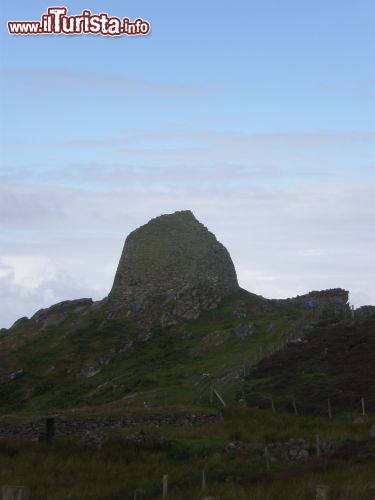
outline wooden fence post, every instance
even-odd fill
[[[298,415],[298,411],[297,409],[296,402],[293,398],[293,408],[296,415]]]
[[[271,407],[273,412],[275,412],[275,407],[273,398],[271,395]]]
[[[226,404],[222,397],[214,387],[213,391],[216,396],[220,402],[225,408]]]
[[[202,474],[202,490],[203,492],[206,488],[206,473],[205,469],[203,469]]]
[[[164,474],[163,477],[163,498],[167,498],[168,492],[168,475]]]

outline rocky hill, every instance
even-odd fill
[[[113,315],[121,315],[125,317],[147,316],[150,323],[166,326],[176,323],[176,321],[197,318],[203,311],[215,308],[226,297],[239,289],[234,265],[227,250],[194,216],[191,211],[180,211],[173,214],[160,216],[134,231],[127,237],[111,291],[108,297],[107,307],[111,309]]]
[[[352,320],[347,291],[338,289],[311,292],[291,299],[269,300],[239,288],[233,263],[227,250],[188,210],[158,217],[134,231],[127,237],[111,291],[107,297],[97,303],[88,298],[62,302],[37,312],[30,318],[21,318],[8,330],[0,330],[0,400],[4,410],[45,410],[109,404],[124,404],[128,406],[172,404],[193,405],[207,404],[210,400],[210,387],[220,387],[226,399],[234,399],[241,389],[245,375],[262,359],[279,350],[289,342],[305,336],[315,323],[324,319],[328,321]],[[367,308],[361,310],[361,316],[366,315]]]

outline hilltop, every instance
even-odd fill
[[[131,233],[126,239],[112,288],[108,297],[108,306],[111,310],[111,315],[139,318],[141,314],[149,325],[168,326],[182,320],[197,318],[203,311],[213,309],[225,298],[239,289],[235,268],[227,250],[206,227],[195,218],[191,211],[181,211],[157,217]]]

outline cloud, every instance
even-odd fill
[[[99,299],[109,292],[125,237],[132,230],[157,215],[183,209],[191,209],[228,249],[236,267],[241,286],[253,292],[272,298],[291,296],[317,289],[343,287],[352,291],[351,300],[356,306],[374,300],[374,257],[375,253],[374,228],[374,185],[369,182],[356,182],[332,181],[324,183],[306,183],[250,186],[245,183],[233,187],[226,180],[220,185],[207,183],[200,189],[186,181],[185,176],[168,184],[168,178],[163,179],[165,189],[160,189],[155,179],[146,186],[133,183],[131,189],[92,191],[53,186],[11,184],[0,188],[0,213],[6,214],[0,221],[3,229],[0,236],[0,326],[10,325],[17,318],[58,301],[90,296]],[[7,206],[10,198],[13,202],[11,219]],[[2,195],[6,190],[11,198]],[[38,200],[34,205],[30,200]]]
[[[30,189],[19,187],[15,188],[5,182],[0,185],[0,223],[9,226],[17,225],[17,223],[25,224],[27,222],[40,227],[44,222],[46,213],[53,218],[61,218],[63,215],[63,209],[53,197],[49,196],[43,196],[43,188],[34,189]]]
[[[54,259],[52,252],[47,256],[43,255],[44,250],[42,246],[36,249],[37,255],[17,255],[0,257],[0,327],[9,327],[18,318],[22,316],[31,316],[38,310],[49,306],[60,301],[89,296],[97,299],[105,296],[108,292],[104,287],[97,284],[96,278],[101,282],[102,272],[97,273],[96,277],[89,273],[82,264],[84,257],[76,250],[73,259],[69,263],[69,257],[65,260]],[[92,269],[94,269],[94,263],[91,261]]]
[[[46,87],[53,85],[54,91],[58,88],[62,87],[66,89],[67,85],[80,86],[90,89],[98,90],[106,92],[110,91],[120,93],[141,93],[152,94],[158,96],[203,96],[219,90],[219,87],[209,86],[206,87],[202,86],[178,83],[162,82],[130,79],[123,76],[114,74],[110,75],[104,75],[101,73],[93,73],[74,71],[69,69],[37,68],[9,68],[0,70],[0,75],[6,78],[16,78],[26,83],[31,81],[35,85]]]
[[[280,160],[288,159],[300,163],[309,159],[311,163],[328,156],[335,159],[345,157],[345,150],[349,152],[355,148],[358,155],[357,147],[368,148],[370,157],[375,161],[375,133],[367,131],[341,131],[286,133],[255,133],[251,134],[207,131],[193,132],[187,129],[167,129],[144,132],[134,132],[130,131],[118,137],[101,140],[76,139],[57,144],[56,147],[62,147],[78,149],[109,149],[123,155],[137,155],[143,158],[154,158],[178,160],[205,160],[209,157],[212,162],[221,161],[238,161],[245,162],[256,158],[263,164],[267,164],[267,159]],[[340,147],[340,156],[336,155]]]
[[[374,151],[370,133],[352,131],[276,134],[240,134],[204,131],[196,132],[182,126],[176,130],[162,129],[127,133],[99,141],[94,149],[95,139],[78,139],[72,142],[64,141],[53,145],[54,158],[62,158],[56,163],[31,162],[28,148],[18,148],[23,153],[15,169],[10,162],[2,168],[0,188],[0,327],[53,302],[85,296],[103,297],[109,292],[125,237],[129,232],[157,215],[189,208],[228,247],[236,267],[241,285],[251,291],[272,298],[292,296],[314,289],[344,287],[352,292],[351,299],[356,306],[368,302],[374,303],[375,207],[373,171]],[[93,149],[93,161],[87,160]],[[18,158],[15,150],[11,159]]]
[[[126,133],[101,140],[80,138],[53,144],[41,144],[30,149],[27,145],[19,145],[18,150],[14,151],[14,145],[8,145],[9,161],[0,174],[3,183],[32,184],[43,186],[57,186],[105,192],[109,190],[128,192],[150,189],[165,192],[171,189],[180,190],[182,186],[209,191],[223,189],[227,191],[244,188],[250,189],[255,185],[315,182],[319,181],[323,183],[344,180],[373,179],[375,160],[375,134],[354,131],[276,134],[237,134],[214,132],[193,132],[182,127],[176,130],[165,129]],[[51,150],[52,163],[46,150]],[[25,166],[25,155],[29,160]],[[8,207],[12,206],[11,199]]]
[[[79,149],[86,153],[92,150],[98,150],[121,158],[129,164],[134,159],[142,161],[153,159],[179,161],[186,166],[192,160],[197,162],[210,160],[210,164],[231,163],[239,162],[242,164],[258,162],[261,166],[268,165],[270,158],[275,167],[286,161],[292,162],[295,169],[306,163],[317,166],[320,160],[330,160],[331,165],[336,166],[339,160],[344,167],[346,157],[372,161],[372,167],[375,160],[375,132],[352,130],[276,133],[232,133],[228,131],[195,130],[182,126],[157,128],[144,131],[133,130],[133,127],[127,128],[126,123],[122,133],[107,138],[87,137],[78,137],[56,142],[29,142],[21,140],[16,143],[3,144],[4,148],[15,154],[21,147],[34,150],[50,148],[65,155],[70,151],[73,159]]]

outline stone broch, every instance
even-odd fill
[[[127,316],[152,315],[159,311],[160,326],[172,324],[179,320],[196,318],[203,311],[215,308],[226,297],[239,289],[235,268],[227,250],[206,227],[197,220],[191,211],[179,211],[174,213],[157,217],[134,231],[127,237],[108,300],[111,309],[124,312]]]

